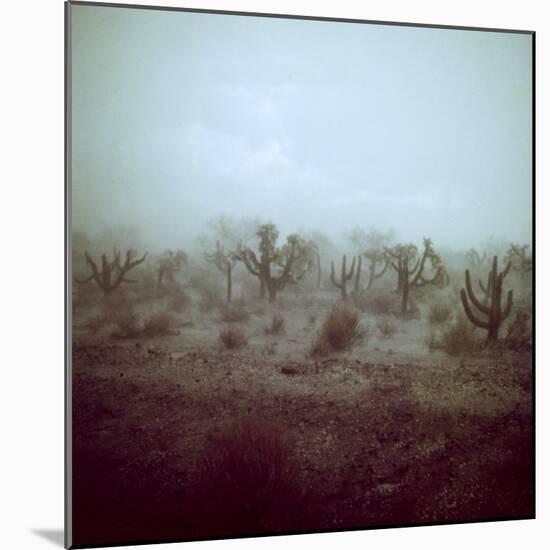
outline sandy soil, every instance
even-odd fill
[[[418,320],[394,320],[398,331],[390,338],[383,338],[376,329],[376,316],[364,314],[362,322],[369,335],[350,350],[320,358],[308,358],[308,351],[334,293],[311,303],[285,295],[274,308],[258,302],[249,304],[250,318],[241,325],[249,340],[247,347],[234,351],[222,350],[217,337],[224,324],[217,311],[202,313],[195,308],[179,316],[179,326],[172,336],[114,341],[101,334],[93,336],[85,329],[85,315],[76,320],[73,355],[74,535],[75,544],[202,538],[262,532],[314,530],[533,516],[533,487],[531,355],[510,352],[474,357],[451,358],[441,351],[430,353],[424,343],[428,328],[424,310]],[[221,500],[209,493],[207,505],[201,501],[202,465],[212,440],[234,423],[251,419],[278,425],[288,436],[288,458],[298,467],[294,482],[300,489],[278,510],[255,514],[253,521],[228,520],[228,510],[238,505],[239,495]],[[264,334],[274,311],[285,316],[286,334],[277,336]],[[149,303],[141,311],[161,306]]]

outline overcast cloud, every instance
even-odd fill
[[[176,247],[194,237],[206,221],[220,214],[270,219],[286,233],[304,226],[337,236],[354,225],[394,228],[399,239],[416,241],[428,234],[441,246],[474,246],[488,236],[530,243],[532,218],[531,39],[528,35],[201,14],[83,6],[72,6],[72,113],[73,227],[91,232],[106,224],[136,224],[152,243]]]

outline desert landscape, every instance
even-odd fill
[[[502,251],[492,242],[484,250],[448,251],[444,258],[427,238],[420,246],[391,243],[392,233],[356,228],[347,234],[347,255],[337,254],[338,246],[323,234],[316,241],[291,235],[283,245],[273,224],[237,223],[214,223],[195,243],[203,252],[166,251],[156,255],[134,250],[108,252],[104,243],[79,236],[74,240],[73,353],[73,385],[74,535],[76,544],[202,538],[282,532],[296,532],[455,521],[531,517],[534,511],[533,470],[531,286],[532,264],[528,246],[511,245]],[[470,290],[477,305],[488,309],[472,312]],[[460,297],[465,288],[466,310]]]
[[[228,14],[70,3],[68,7],[68,224],[69,424],[67,495],[68,545],[105,545],[534,517],[533,319],[533,38],[531,33]]]

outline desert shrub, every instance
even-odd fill
[[[224,304],[219,308],[221,313],[222,319],[225,322],[246,322],[249,318],[249,313],[246,307],[244,300],[237,300],[230,303]]]
[[[283,316],[279,314],[273,314],[270,325],[264,328],[265,334],[270,335],[284,335],[286,332],[285,324],[285,320]]]
[[[115,327],[111,333],[112,337],[117,339],[134,338],[140,336],[141,330],[140,318],[133,309],[127,309],[125,310],[121,310],[115,313],[111,319]]]
[[[191,306],[191,299],[183,289],[179,288],[173,292],[168,302],[168,309],[176,313],[181,313],[187,309]]]
[[[248,341],[246,336],[240,328],[233,326],[227,326],[219,333],[219,338],[221,342],[226,349],[237,349],[246,345],[247,345]]]
[[[300,469],[294,456],[293,446],[280,428],[274,424],[247,418],[226,428],[218,435],[213,436],[203,451],[197,470],[197,495],[193,497],[195,514],[201,516],[209,533],[213,528],[225,532],[255,532],[284,527],[298,513],[305,492],[302,488]]]
[[[518,311],[508,327],[504,340],[504,346],[512,350],[520,352],[525,351],[530,351],[532,348],[532,336],[531,317],[526,311]]]
[[[365,332],[360,325],[358,312],[340,305],[335,305],[330,310],[314,342],[310,351],[310,355],[323,355],[332,350],[339,351],[347,349],[360,339],[365,336]]]
[[[442,336],[441,347],[450,355],[454,355],[467,354],[480,349],[480,341],[475,332],[475,328],[464,315],[460,315],[452,325],[446,330],[442,332]]]
[[[159,311],[151,314],[144,320],[143,327],[143,332],[145,336],[150,337],[168,335],[173,334],[175,325],[174,317],[168,311]]]
[[[445,322],[450,318],[452,313],[452,309],[450,304],[444,301],[436,300],[430,305],[429,312],[429,319],[432,324],[441,324]]]
[[[382,337],[387,338],[391,338],[397,331],[397,325],[391,320],[387,317],[382,317],[377,321],[376,326],[378,330]]]

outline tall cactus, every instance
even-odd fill
[[[235,254],[231,253],[232,252],[226,254],[223,247],[218,239],[216,243],[216,251],[212,253],[204,253],[204,257],[207,262],[212,263],[218,268],[218,270],[226,276],[227,292],[226,298],[228,303],[231,302],[232,296],[232,269],[236,260]]]
[[[362,269],[362,257],[358,255],[357,266],[355,276],[354,287],[354,291],[357,293],[360,289],[361,267]]]
[[[334,286],[340,289],[341,293],[341,297],[343,301],[347,301],[347,281],[350,281],[353,277],[355,270],[356,261],[356,257],[354,257],[349,272],[347,271],[346,262],[346,255],[344,255],[342,259],[341,273],[340,282],[337,281],[335,273],[334,262],[331,261],[331,281]]]
[[[509,262],[503,272],[498,273],[498,261],[497,256],[493,256],[492,269],[490,273],[486,289],[491,291],[490,301],[486,304],[478,300],[473,291],[469,270],[465,271],[466,290],[462,289],[460,294],[464,310],[469,320],[475,325],[488,331],[487,340],[490,343],[495,342],[498,338],[499,329],[503,321],[509,316],[513,303],[513,289],[508,292],[506,305],[503,311],[501,304],[504,279],[509,272],[512,264]],[[472,304],[487,319],[480,319],[475,316],[468,301],[468,298]]]

